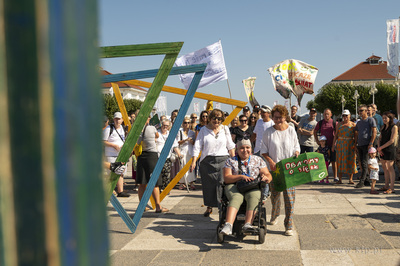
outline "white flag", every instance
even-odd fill
[[[197,102],[193,104],[194,111],[195,113],[199,113],[200,112],[199,109],[199,102]]]
[[[155,107],[158,113],[159,112],[161,114],[166,114],[167,112],[167,100],[165,96],[159,96],[155,104]]]
[[[253,108],[254,108],[255,105],[259,105],[258,101],[255,99],[254,94],[254,88],[256,77],[249,77],[249,78],[242,80],[242,82],[244,85],[245,92],[248,99],[248,100]]]
[[[268,71],[270,74],[275,90],[279,92],[284,99],[288,99],[292,93],[296,96],[299,106],[304,93],[310,94],[314,94],[313,88],[316,77],[318,72],[317,68],[304,62],[298,60],[292,59],[288,59],[290,60],[285,60],[269,68]]]
[[[223,80],[227,80],[227,73],[225,65],[221,42],[219,40],[218,42],[199,50],[180,57],[176,60],[175,65],[178,66],[185,66],[197,64],[207,63],[206,69],[198,87],[201,88],[213,83]],[[180,75],[181,82],[183,83],[185,88],[188,89],[192,80],[194,76],[194,73],[189,73],[187,74]]]
[[[388,56],[387,65],[388,73],[394,76],[397,76],[399,72],[399,50],[398,46],[399,40],[399,19],[394,19],[392,20],[387,20],[387,58]]]

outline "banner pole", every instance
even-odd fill
[[[231,91],[229,83],[229,81],[227,78],[227,83],[230,96],[230,99],[232,99]],[[231,105],[232,109],[233,111],[234,109],[233,105],[232,107]]]

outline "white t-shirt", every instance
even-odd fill
[[[107,141],[111,143],[116,144],[121,147],[123,146],[125,138],[124,128],[121,125],[119,129],[114,128],[112,133],[110,136],[110,131],[111,129],[109,124],[103,131],[103,141]],[[119,153],[119,149],[118,151],[114,148],[109,146],[105,146],[105,156],[110,157],[117,157]],[[120,137],[121,135],[122,139]]]
[[[370,179],[379,180],[379,164],[378,163],[377,158],[369,158],[368,161],[368,165],[371,165],[373,169],[374,168],[378,169],[378,170],[375,170],[371,169],[370,172]]]
[[[179,145],[179,148],[181,152],[181,154],[185,155],[188,154],[191,156],[193,155],[193,145],[189,142],[185,142],[181,145]],[[178,132],[177,136],[176,137],[176,142],[187,139],[188,138],[192,138],[194,141],[195,137],[195,132],[191,130],[188,131],[188,135],[187,136],[183,133],[183,129],[181,128]],[[181,137],[182,135],[182,139]]]
[[[284,159],[294,156],[296,151],[300,152],[300,147],[295,129],[290,126],[285,130],[281,131],[277,130],[273,127],[268,128],[264,133],[263,136],[262,144],[260,152],[261,154],[268,153],[270,158],[276,163]]]
[[[223,125],[217,135],[215,135],[212,129],[208,129],[206,125],[200,130],[195,142],[193,150],[193,156],[197,157],[200,153],[200,151],[202,152],[201,156],[200,161],[204,159],[207,156],[225,156],[229,155],[228,150],[234,149],[235,145],[233,141],[228,127]]]
[[[253,131],[256,135],[256,140],[255,144],[254,153],[258,152],[261,148],[261,144],[263,136],[264,133],[266,129],[274,125],[274,123],[272,119],[270,121],[266,122],[263,121],[263,119],[259,119],[257,122]]]
[[[159,136],[156,140],[156,141],[158,156],[160,156],[161,152],[164,147],[166,141],[168,137],[170,132],[168,131],[164,136],[161,132],[161,130],[158,130]],[[170,158],[173,150],[176,147],[178,147],[178,144],[176,140],[174,140],[173,144],[167,157],[168,158]]]

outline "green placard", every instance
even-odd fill
[[[276,164],[276,170],[271,173],[273,178],[274,185],[275,191],[282,191],[288,188],[299,185],[307,183],[314,181],[318,181],[326,177],[328,174],[323,154],[313,152],[309,153],[305,153],[301,154],[296,158],[292,157],[287,159],[285,159]]]

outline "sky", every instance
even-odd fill
[[[197,91],[229,98],[228,82],[230,87],[233,99],[247,101],[242,80],[251,77],[256,77],[254,93],[259,103],[273,106],[275,101],[284,105],[286,100],[275,91],[267,69],[285,59],[296,59],[317,67],[319,71],[314,86],[314,91],[317,95],[319,89],[336,77],[374,54],[387,61],[386,34],[386,20],[400,18],[400,0],[375,1],[368,0],[360,1],[344,0],[330,1],[272,1],[264,0],[232,1],[205,0],[201,1],[165,0],[137,1],[99,0],[99,46],[106,46],[184,41],[179,56],[195,51],[221,40],[229,80],[221,81],[199,89]],[[147,56],[112,59],[103,59],[99,62],[103,68],[112,73],[120,73],[159,68],[164,56]],[[161,96],[167,96],[168,113],[180,106],[184,96],[161,92]],[[184,88],[178,76],[169,76],[165,85]],[[305,95],[302,100],[300,113],[305,113],[307,102],[315,98],[311,95]],[[206,101],[194,99],[187,113],[193,112],[193,103],[199,102],[202,109]],[[231,106],[222,104],[222,110],[231,112]],[[298,101],[292,96],[292,105]]]

